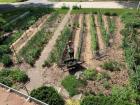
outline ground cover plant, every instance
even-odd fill
[[[22,57],[23,57],[25,61],[33,66],[37,58],[38,59],[40,55],[40,54],[44,47],[48,42],[50,38],[51,38],[53,33],[49,32],[51,31],[46,31],[47,29],[48,28],[55,22],[59,14],[57,12],[55,13],[54,13],[50,16],[45,24],[45,26],[41,29],[42,30],[38,32],[27,44],[21,51],[20,53]]]
[[[20,83],[26,83],[28,81],[28,77],[25,72],[24,72],[19,69],[14,68],[12,69],[2,69],[0,72],[0,83],[2,83],[8,86],[12,86],[16,84],[17,82]]]
[[[137,93],[134,92],[136,91],[132,91],[134,90],[128,87],[114,87],[112,90],[112,92],[110,96],[105,96],[102,94],[95,95],[91,94],[88,95],[84,97],[82,101],[81,100],[81,105],[135,105],[135,102],[133,102],[137,97]]]
[[[65,105],[65,103],[63,99],[53,87],[41,86],[43,87],[40,87],[31,91],[30,95],[35,98],[46,103],[46,104],[53,105]]]
[[[100,66],[104,67],[102,68],[104,69],[112,71],[119,71],[121,66],[121,64],[120,64],[116,61],[111,60],[104,62],[104,64]]]
[[[63,82],[61,83],[64,87],[69,93],[70,96],[73,96],[79,93],[78,88],[82,86],[84,86],[84,84],[85,84],[83,80],[78,79],[77,80],[75,76],[71,75],[68,76],[64,78],[65,79],[61,81]]]
[[[73,9],[72,12],[74,14],[79,13],[80,14],[84,13],[89,14],[93,13],[91,14],[97,14],[99,11],[103,14],[109,13],[110,15],[117,14],[115,15],[120,15],[124,13],[125,12],[129,11],[132,12],[136,12],[136,9],[109,9],[95,8],[82,8],[78,9]]]

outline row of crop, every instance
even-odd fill
[[[98,40],[96,30],[96,26],[94,20],[94,15],[93,15],[91,16],[90,17],[90,26],[91,38],[92,46],[92,50],[95,51],[99,50]]]
[[[83,50],[84,39],[86,28],[86,23],[85,16],[84,14],[82,21],[82,25],[80,33],[80,37],[78,46],[78,50],[76,56],[76,57],[79,61],[81,59],[81,55]]]
[[[115,18],[113,17],[107,17],[108,24],[109,28],[109,34],[111,39],[114,35],[115,29],[116,28],[115,25]]]
[[[109,34],[105,28],[105,27],[102,17],[102,15],[99,11],[98,16],[98,20],[101,30],[102,35],[105,43],[107,47],[108,45],[109,47],[109,41],[110,37]]]
[[[60,36],[57,40],[54,48],[50,54],[48,58],[44,63],[43,66],[53,65],[51,64],[56,63],[57,63],[57,64],[61,61],[63,53],[64,49],[65,51],[66,44],[69,40],[70,36],[71,38],[72,32],[72,31],[70,27],[65,27]]]
[[[47,32],[47,30],[56,20],[59,14],[56,12],[54,13],[50,16],[45,24],[45,25],[34,37],[30,40],[29,41],[25,47],[20,51],[20,55],[24,58],[25,61],[33,66],[35,62],[39,57],[41,53],[41,52],[43,49],[45,45],[46,44],[47,44],[49,40],[52,36],[52,33],[48,30]]]
[[[138,29],[140,25],[138,21],[140,21],[140,13],[126,13],[124,14],[123,14],[121,18],[125,26],[121,33],[123,34],[123,46],[125,57],[125,59],[127,63],[128,69],[129,67],[129,72],[130,84],[133,89],[137,92],[138,95],[140,91],[140,47],[139,43],[140,41],[139,36],[139,32],[137,31],[137,27]],[[140,104],[140,100],[139,99],[135,99],[135,101],[138,103],[136,104]],[[135,19],[137,18],[138,20]]]

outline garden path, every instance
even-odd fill
[[[60,34],[61,36],[61,32],[64,28],[66,24],[69,20],[70,14],[71,11],[69,11],[65,16],[60,24],[57,28],[56,31],[55,31],[53,36],[44,49],[41,54],[40,58],[36,61],[35,66],[36,68],[41,69],[43,64],[44,64],[44,62],[48,57],[50,53],[54,47],[55,44],[57,39],[59,36]]]
[[[29,91],[33,90],[33,89],[38,87],[44,84],[44,79],[43,74],[46,69],[41,67],[43,66],[42,65],[49,55],[53,48],[57,39],[61,33],[61,32],[65,26],[66,24],[69,20],[71,10],[69,10],[69,11],[65,16],[60,24],[57,28],[55,32],[54,33],[53,37],[52,38],[46,46],[41,54],[41,55],[38,61],[36,61],[35,66],[36,67],[30,68],[27,72],[29,79],[30,77],[30,81],[29,84],[28,82],[26,86]],[[23,91],[22,89],[21,91]]]
[[[88,66],[92,64],[92,56],[93,58],[92,54],[91,45],[91,40],[90,27],[90,20],[89,15],[86,15],[86,27],[87,33],[85,34],[87,34],[85,39],[86,41],[85,40],[86,43],[85,44],[86,48],[85,46],[84,56],[84,60],[86,63],[87,65],[88,63]]]

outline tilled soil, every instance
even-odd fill
[[[103,70],[102,68],[102,72],[105,72],[109,74],[111,78],[108,81],[111,87],[115,85],[120,86],[125,86],[129,83],[128,80],[129,77],[127,69],[125,65],[124,59],[123,50],[121,47],[122,39],[122,34],[121,36],[120,32],[123,27],[123,26],[119,18],[120,17],[115,17],[116,23],[115,21],[116,25],[116,29],[114,35],[115,35],[113,40],[114,40],[113,44],[111,48],[107,48],[106,54],[107,52],[107,57],[106,57],[103,59],[99,61],[94,59],[90,61],[92,65],[95,65],[91,67],[93,68],[98,67],[106,61],[110,60],[114,60],[119,62],[122,66],[120,71],[116,71],[112,72],[107,70]],[[109,95],[111,92],[111,88],[106,89],[103,85],[104,81],[104,79],[102,80],[96,81],[98,80],[92,81],[88,81],[87,85],[84,89],[83,87],[83,92],[91,91],[95,92],[95,94],[102,92],[103,93],[106,95]],[[88,41],[90,41],[89,38],[90,40],[90,34],[88,35],[87,33],[87,37]],[[96,23],[97,25],[97,17],[95,16]],[[87,46],[86,46],[86,50],[84,51],[86,51],[89,46]],[[87,56],[90,54],[87,52],[86,56]],[[96,33],[101,37],[99,34],[101,32]],[[88,20],[87,22],[87,28],[88,26]],[[85,42],[88,43],[87,45],[91,42]],[[105,21],[107,21],[106,18]],[[98,28],[97,30],[99,30]],[[87,29],[88,31],[88,28]]]

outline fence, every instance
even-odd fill
[[[1,83],[0,82],[0,87],[7,89],[9,92],[13,92],[20,96],[25,98],[27,102],[30,101],[32,101],[36,103],[36,104],[43,105],[49,105],[37,99],[22,93],[21,92],[14,89],[5,85]]]

